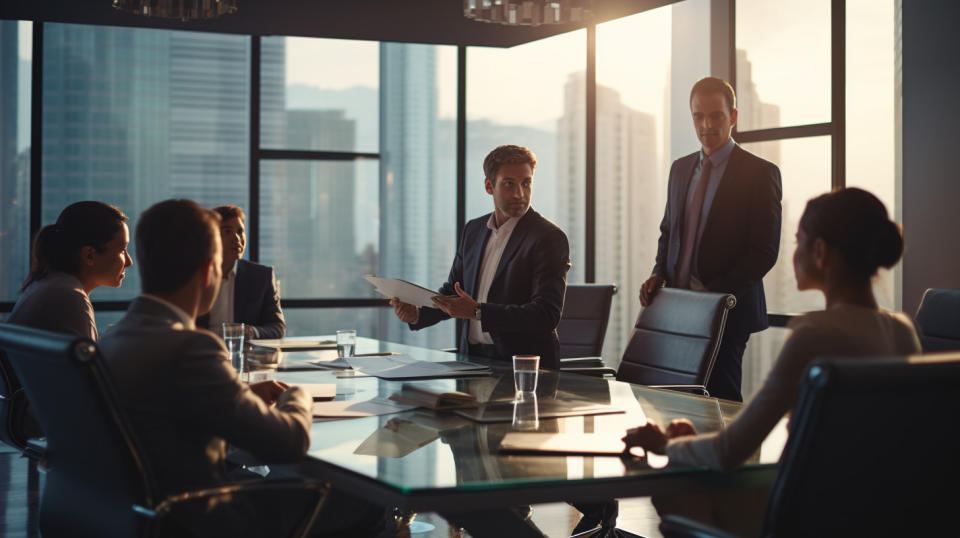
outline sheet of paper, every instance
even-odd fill
[[[315,340],[271,339],[254,339],[249,342],[255,346],[268,347],[285,351],[317,350],[320,349],[336,349],[336,342],[332,340],[323,340],[319,341]]]
[[[365,401],[328,401],[314,402],[312,409],[313,416],[320,418],[356,418],[390,414],[402,412],[415,408],[415,406],[402,404],[390,400],[384,397],[380,397]]]
[[[626,449],[622,439],[626,432],[574,433],[548,433],[508,432],[503,439],[500,446],[500,451],[535,453],[620,455]]]
[[[397,297],[403,302],[423,307],[434,307],[431,297],[438,296],[436,292],[411,283],[403,280],[365,275],[364,278],[375,286],[377,292],[387,298]]]
[[[439,438],[439,430],[420,425],[404,419],[396,418],[391,418],[383,427],[376,430],[354,450],[354,454],[393,458],[401,458],[430,443]]]
[[[421,361],[405,355],[395,355],[391,356],[361,357],[349,357],[345,360],[357,371],[363,374],[389,380],[397,379],[454,377],[474,375],[488,375],[490,370],[486,366],[470,363],[461,363],[453,361],[445,362],[435,362]]]
[[[309,392],[314,400],[332,400],[336,395],[336,384],[332,383],[298,383],[297,385]]]

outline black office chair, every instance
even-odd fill
[[[21,382],[47,438],[46,453],[47,477],[40,508],[40,529],[44,536],[179,536],[239,534],[249,536],[280,535],[277,528],[262,529],[252,525],[237,528],[236,522],[256,508],[258,501],[284,494],[298,505],[306,508],[291,534],[302,537],[309,529],[325,497],[326,487],[317,483],[298,480],[232,484],[160,498],[153,474],[117,400],[111,376],[95,344],[87,339],[8,324],[0,324],[0,345]]]
[[[763,536],[914,536],[941,535],[956,527],[956,500],[953,495],[960,473],[956,458],[960,450],[960,435],[955,424],[960,408],[955,389],[960,381],[960,352],[931,355],[875,359],[842,359],[817,361],[809,368],[790,422],[790,437],[765,511]],[[666,516],[660,527],[667,537],[730,536],[680,517]]]
[[[635,328],[625,349],[618,369],[604,368],[572,368],[564,370],[591,375],[615,375],[618,380],[655,387],[695,391],[709,396],[706,388],[720,345],[728,313],[736,304],[736,298],[730,294],[691,291],[673,288],[661,288],[651,304],[640,311],[635,324]]]
[[[960,350],[960,290],[938,289],[926,289],[916,316],[922,347],[925,352]]]
[[[612,284],[567,285],[561,319],[557,328],[560,346],[561,370],[573,367],[604,367],[601,355],[610,315],[612,300],[618,289]]]

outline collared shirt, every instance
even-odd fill
[[[704,196],[693,253],[693,258],[691,268],[691,273],[694,277],[698,277],[697,264],[697,256],[699,245],[713,201],[735,145],[735,141],[731,137],[724,146],[709,157],[701,149],[698,163],[693,172],[693,176],[688,189],[685,207],[689,210],[692,204],[697,185],[699,181],[704,158],[709,158],[712,166],[707,187]]]
[[[237,260],[229,272],[223,276],[220,289],[218,295],[210,312],[209,323],[210,329],[216,333],[220,332],[221,323],[234,323],[234,302],[236,275],[238,262]]]
[[[512,217],[498,227],[495,218],[495,213],[491,213],[486,226],[491,230],[489,238],[485,246],[483,257],[481,261],[475,299],[479,304],[487,301],[489,291],[504,250],[515,228],[521,217]],[[472,318],[469,322],[468,343],[473,344],[494,344],[489,333],[482,330],[482,322]]]
[[[183,325],[183,328],[190,330],[196,329],[194,319],[192,318],[184,311],[176,305],[166,300],[151,294],[143,293],[141,297],[164,305],[174,313]]]

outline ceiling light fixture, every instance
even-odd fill
[[[184,20],[209,19],[235,12],[237,0],[113,0],[113,7],[119,10],[150,17],[172,18]]]
[[[535,26],[543,24],[558,24],[588,22],[592,16],[590,8],[593,0],[464,0],[464,16],[477,21],[512,25]]]

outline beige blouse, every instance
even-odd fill
[[[838,305],[828,310],[812,312],[792,321],[788,326],[792,330],[764,384],[726,429],[716,432],[678,438],[669,441],[666,451],[672,463],[704,465],[717,470],[731,469],[741,464],[753,453],[780,419],[792,409],[798,395],[804,370],[814,359],[827,356],[840,357],[906,355],[920,352],[920,343],[911,320],[904,314],[851,305]]]

